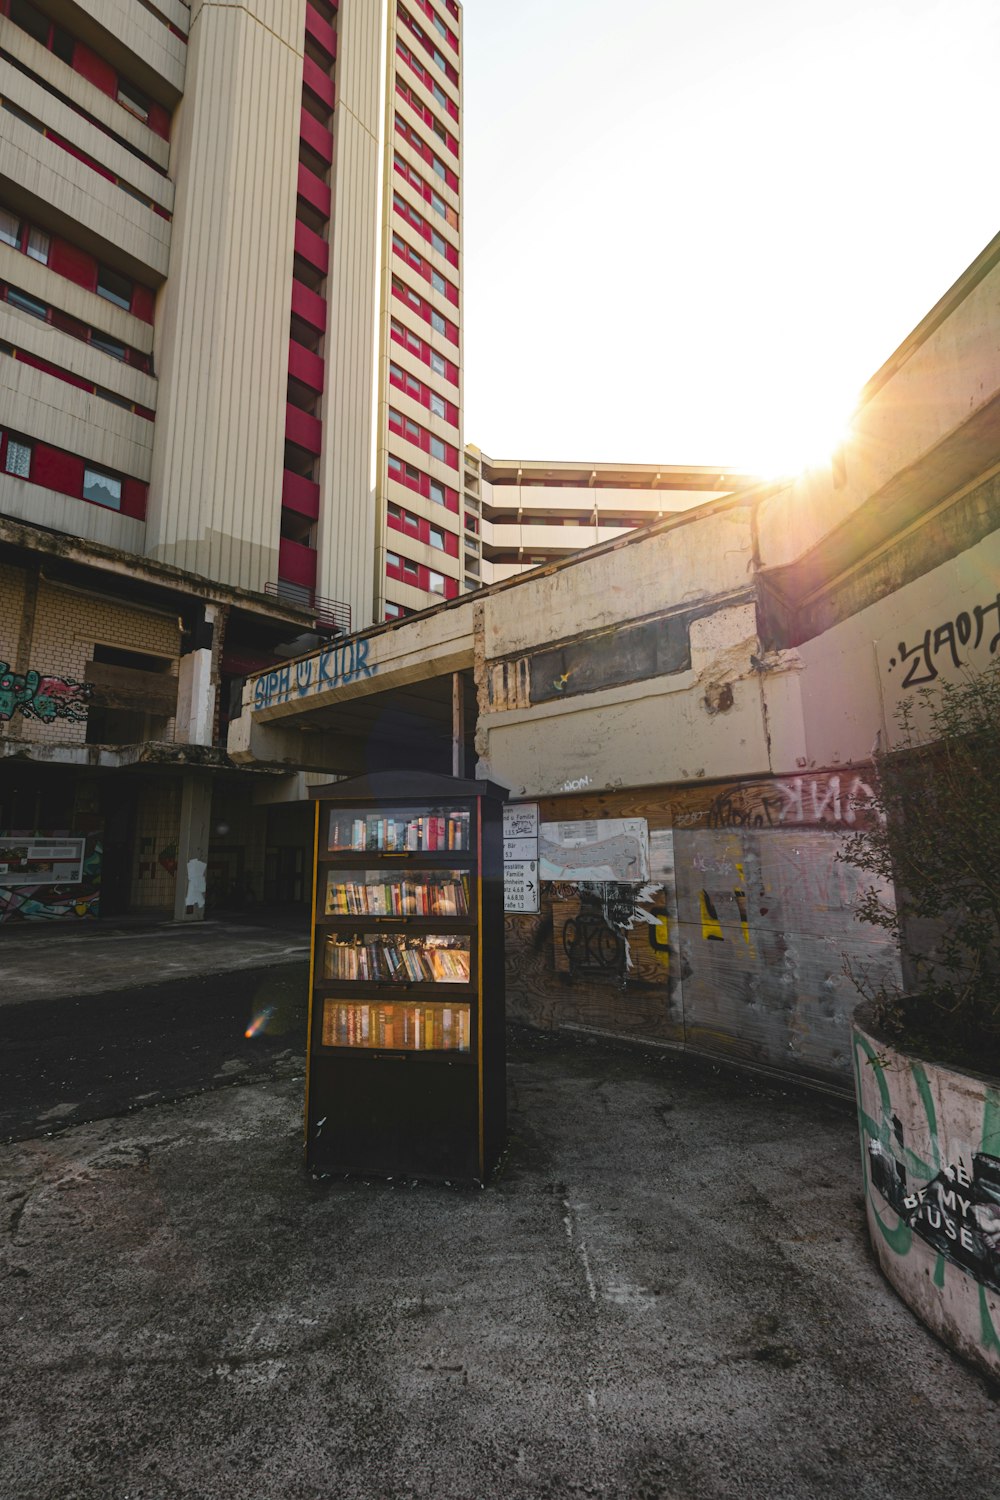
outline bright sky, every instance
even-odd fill
[[[830,453],[863,384],[998,231],[996,66],[1000,53],[1000,0],[465,0],[465,436],[494,457],[707,464],[786,474]]]

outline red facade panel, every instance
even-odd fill
[[[325,364],[323,359],[294,340],[289,340],[289,355],[288,372],[290,376],[319,392],[323,391],[325,376]]]
[[[317,519],[319,514],[320,496],[320,488],[318,484],[286,469],[283,474],[282,495],[282,506],[310,519]]]
[[[305,286],[300,282],[293,279],[292,285],[291,312],[317,330],[324,332],[327,324],[327,305],[325,299]]]
[[[317,561],[317,554],[313,549],[287,538],[279,538],[279,581],[285,581],[311,589],[315,589]]]
[[[332,110],[335,100],[335,89],[333,79],[329,74],[323,71],[314,60],[306,56],[303,61],[303,86],[307,89],[323,104]]]
[[[301,163],[298,165],[297,194],[325,217],[329,219],[331,208],[331,189],[316,175]]]
[[[121,509],[122,514],[141,520],[145,520],[148,495],[148,485],[141,481],[130,478],[125,478],[123,483]]]
[[[136,284],[133,291],[131,311],[135,316],[150,324],[154,322],[155,294],[150,288]]]
[[[118,75],[116,70],[84,44],[77,41],[73,53],[73,67],[75,71],[92,83],[101,91],[113,98],[117,98],[118,82]]]
[[[34,446],[31,471],[32,482],[70,496],[82,497],[84,465],[83,459],[62,450],[39,443]]]
[[[333,160],[333,140],[331,131],[324,126],[304,108],[300,114],[300,138],[328,164]]]
[[[294,251],[311,265],[324,274],[329,270],[329,245],[325,240],[300,221],[295,221]]]
[[[50,241],[49,267],[58,274],[91,291],[96,290],[98,265],[94,258],[65,240],[54,238]]]
[[[331,60],[336,59],[337,53],[337,34],[333,27],[321,17],[313,7],[307,3],[305,27],[306,33],[327,53]]]
[[[322,422],[290,403],[286,405],[286,422],[285,433],[288,440],[309,452],[318,455],[322,447]]]

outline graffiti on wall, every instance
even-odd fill
[[[102,851],[100,839],[93,834],[77,841],[83,845],[82,858],[73,870],[52,869],[47,872],[56,878],[48,883],[27,884],[32,872],[27,866],[38,862],[27,857],[19,862],[26,868],[8,870],[0,875],[0,923],[90,919],[99,917]],[[32,846],[45,842],[40,836],[24,843],[28,854],[32,854]],[[59,873],[72,874],[73,878],[59,882]],[[15,863],[8,852],[5,861],[9,866]],[[34,873],[42,877],[46,872],[39,867]],[[4,840],[9,850],[14,840]],[[4,883],[6,876],[21,878],[11,878],[9,883]]]
[[[994,656],[1000,641],[1000,593],[989,604],[974,606],[971,612],[961,611],[954,618],[926,628],[921,639],[915,644],[907,647],[905,640],[899,642],[894,655],[889,658],[888,672],[906,669],[901,685],[903,689],[928,685],[939,677],[938,660],[958,671],[969,665],[968,653],[978,650],[986,640],[985,621],[990,614],[994,615],[995,629],[989,639],[988,654]]]
[[[863,821],[866,807],[873,795],[870,785],[860,776],[822,773],[726,787],[713,798],[705,817],[705,826],[712,829],[749,828],[771,828],[795,826],[852,826]],[[689,825],[696,815],[689,813],[685,816]]]
[[[34,669],[21,674],[11,671],[8,663],[0,661],[0,722],[9,722],[18,710],[25,719],[36,719],[48,724],[60,717],[77,723],[86,719],[89,697],[93,690],[92,685],[60,677],[44,675]]]
[[[953,1265],[974,1283],[973,1305],[980,1343],[991,1355],[1000,1359],[1000,1309],[987,1293],[1000,1293],[1000,1112],[1000,1092],[986,1087],[982,1106],[966,1141],[943,1143],[938,1106],[926,1067],[918,1059],[897,1059],[891,1067],[863,1033],[854,1032],[854,1057],[867,1198],[878,1234],[891,1254],[904,1260],[921,1247],[933,1258],[932,1286],[940,1290],[945,1286],[947,1265]],[[912,1122],[908,1133],[903,1115]]]

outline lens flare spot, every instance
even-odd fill
[[[266,1031],[274,1013],[275,1006],[266,1006],[256,1014],[244,1034],[246,1039],[251,1039]]]

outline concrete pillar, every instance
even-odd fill
[[[213,678],[213,639],[216,620],[216,608],[208,603],[204,608],[204,618],[192,633],[191,649],[181,656],[178,673],[178,698],[175,725],[175,739],[179,742],[209,746],[213,741],[216,700],[216,690]]]
[[[181,801],[174,911],[174,921],[199,921],[204,919],[206,878],[211,825],[212,781],[210,775],[190,770],[184,776]]]

